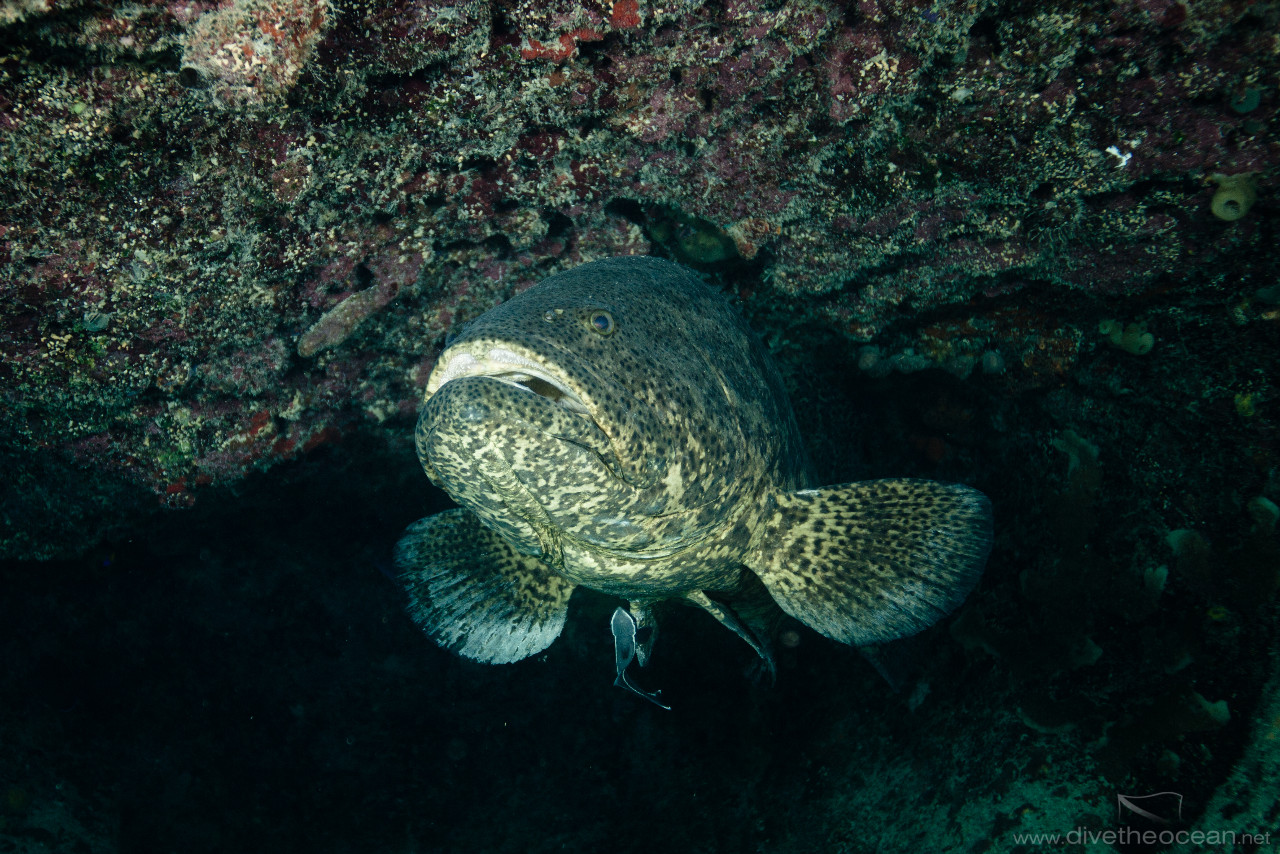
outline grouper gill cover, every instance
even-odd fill
[[[885,642],[918,632],[955,608],[976,584],[991,546],[991,509],[985,495],[964,485],[903,478],[824,486],[814,480],[779,372],[767,352],[728,300],[678,264],[648,257],[622,257],[589,263],[549,278],[473,321],[444,351],[430,377],[415,434],[422,467],[461,507],[417,520],[405,533],[396,550],[414,618],[434,641],[470,659],[493,663],[514,662],[546,649],[561,632],[572,592],[578,585],[620,597],[629,604],[613,621],[621,685],[633,657],[644,665],[656,636],[653,605],[668,599],[697,604],[742,638],[772,667],[772,637],[784,612],[829,638],[854,646]]]

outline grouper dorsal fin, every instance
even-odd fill
[[[568,604],[574,585],[536,558],[519,553],[468,510],[454,509],[420,519],[409,526],[395,548],[395,559],[410,597],[408,608],[410,615],[435,642],[465,657],[486,663],[510,663],[544,651],[559,635],[565,623]]]
[[[759,576],[771,596],[784,611],[829,638],[857,646],[889,641],[921,631],[956,608],[977,584],[992,544],[991,502],[980,492],[965,485],[910,479],[886,479],[773,495],[744,563]]]

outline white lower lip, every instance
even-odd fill
[[[536,362],[504,348],[491,348],[482,359],[465,352],[454,354],[442,369],[433,374],[428,383],[428,392],[434,394],[447,383],[453,380],[471,376],[490,377],[522,389],[532,394],[537,394],[525,383],[535,378],[557,389],[561,396],[556,400],[560,405],[576,413],[589,414],[589,410],[578,396],[561,381],[549,374]]]

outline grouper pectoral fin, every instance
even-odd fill
[[[992,544],[991,502],[980,492],[965,485],[910,479],[886,479],[774,495],[745,561],[784,611],[827,637],[853,645],[880,643],[911,635],[929,626],[957,607],[977,584]]]
[[[408,608],[410,615],[435,642],[465,657],[487,663],[510,663],[544,651],[559,635],[565,623],[568,604],[574,585],[536,558],[519,553],[468,510],[454,509],[420,519],[409,526],[395,548],[395,559],[410,598]]]

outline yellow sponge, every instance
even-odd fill
[[[1218,173],[1209,177],[1219,185],[1211,200],[1211,212],[1221,220],[1234,221],[1243,217],[1256,200],[1256,192],[1251,173],[1228,175]]]

